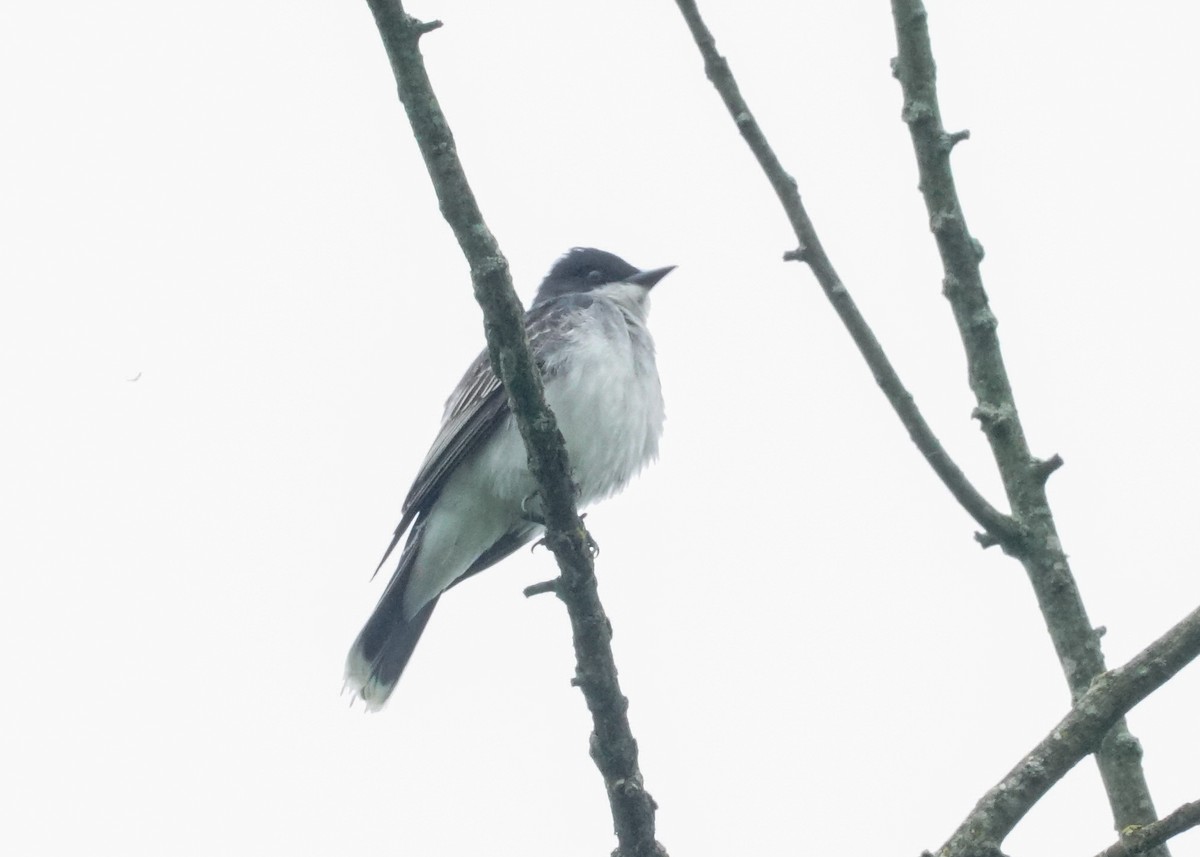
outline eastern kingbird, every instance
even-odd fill
[[[537,487],[527,467],[527,454],[502,388],[485,351],[477,357],[447,401],[441,427],[404,502],[402,516],[380,568],[411,526],[398,566],[370,618],[350,649],[346,666],[346,685],[374,711],[383,705],[395,687],[443,591],[496,563],[544,532],[527,510]],[[540,286],[524,322],[530,345],[544,382],[546,399],[564,437],[581,508],[616,493],[656,455],[665,415],[653,343],[646,325],[649,292],[674,266],[641,271],[609,252],[576,247],[558,260]]]

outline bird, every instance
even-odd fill
[[[345,687],[371,711],[380,709],[393,692],[443,592],[499,562],[545,532],[537,513],[537,486],[529,470],[526,452],[501,384],[485,350],[472,363],[445,404],[441,426],[402,505],[400,521],[376,571],[382,568],[407,532],[398,563],[375,608],[350,649],[345,667]],[[532,353],[543,380],[545,395],[565,442],[580,509],[617,493],[657,455],[665,414],[654,344],[647,326],[650,292],[675,266],[641,270],[610,252],[577,246],[559,258],[541,283],[523,320]]]

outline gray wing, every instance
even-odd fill
[[[483,351],[474,361],[447,402],[439,431],[419,470],[402,508],[402,517],[376,571],[384,564],[416,517],[429,509],[438,496],[449,474],[485,440],[510,412],[500,381],[492,370],[487,352]]]
[[[436,501],[450,474],[485,442],[511,412],[500,381],[492,370],[486,349],[476,358],[446,403],[441,427],[404,502],[401,520],[376,572],[382,567],[412,523]],[[544,356],[547,349],[562,338],[565,318],[573,310],[586,309],[593,304],[592,298],[586,295],[570,294],[537,305],[526,314],[525,325],[535,360],[540,370],[546,372]],[[519,547],[523,541],[499,551],[490,562],[473,566],[470,573],[481,570]]]

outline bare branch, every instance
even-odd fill
[[[875,379],[919,450],[954,497],[995,542],[1018,556],[1024,549],[1024,533],[1012,518],[993,507],[974,486],[951,458],[926,421],[827,257],[799,196],[795,180],[785,171],[742,96],[727,62],[717,51],[714,38],[703,21],[693,0],[676,0],[704,60],[706,72],[779,198],[798,241],[798,248],[784,254],[785,260],[806,262],[863,356]]]
[[[917,158],[922,193],[944,269],[944,294],[950,302],[967,357],[969,383],[978,403],[975,409],[996,461],[1014,517],[1026,531],[1025,551],[1020,557],[1030,579],[1073,698],[1078,698],[1105,669],[1103,656],[1060,541],[1045,492],[1046,479],[1060,461],[1056,457],[1041,463],[1031,455],[1001,354],[996,326],[979,271],[983,248],[967,228],[950,167],[950,148],[940,114],[935,78],[935,68],[922,0],[891,0],[899,53],[892,66],[904,94],[903,118],[909,128]],[[1096,755],[1117,828],[1152,822],[1156,816],[1141,764],[1141,748],[1120,719]],[[1154,854],[1165,857],[1165,849]]]
[[[1096,856],[1098,857],[1134,857],[1145,853],[1156,846],[1181,833],[1200,825],[1200,800],[1182,805],[1159,821],[1143,826],[1132,826],[1122,832],[1120,840]]]
[[[524,596],[528,598],[541,594],[552,593],[557,594],[559,587],[559,580],[556,578],[529,585],[523,591]]]
[[[1049,789],[1086,755],[1095,751],[1115,723],[1126,713],[1200,654],[1200,611],[1199,607],[1125,665],[1099,676],[1085,693],[1079,696],[1072,709],[1036,747],[1002,780],[985,795],[938,853],[940,857],[958,857],[997,852],[1004,839],[1018,822]]]
[[[603,775],[622,857],[655,857],[667,853],[654,839],[655,803],[642,784],[637,748],[627,717],[628,700],[621,693],[610,642],[611,628],[598,596],[591,551],[592,542],[577,511],[565,446],[554,417],[545,402],[541,379],[531,357],[523,322],[523,308],[513,288],[506,261],[481,214],[456,152],[454,139],[432,89],[417,43],[422,35],[437,27],[437,22],[424,23],[408,16],[399,0],[368,0],[386,48],[403,104],[436,191],[443,216],[450,225],[469,264],[476,298],[485,315],[485,331],[493,367],[502,381],[529,457],[529,464],[543,502],[547,544],[556,557],[561,574],[555,590],[566,605],[570,618],[577,664],[575,682],[581,687],[593,721],[590,753]]]

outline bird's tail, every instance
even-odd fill
[[[437,603],[436,596],[409,619],[404,617],[403,602],[406,559],[411,563],[412,556],[406,556],[366,624],[354,642],[347,657],[345,678],[346,686],[358,697],[364,700],[369,711],[377,710],[383,706],[396,685]]]

